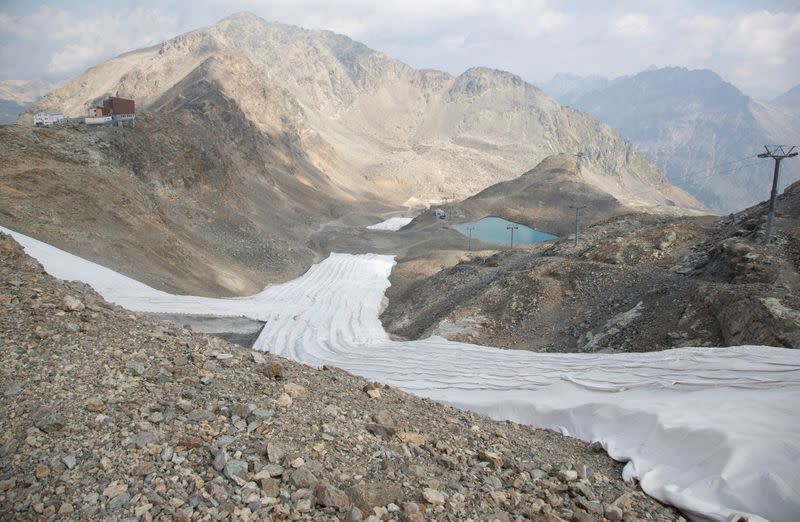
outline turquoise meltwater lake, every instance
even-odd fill
[[[514,235],[513,240],[515,244],[531,244],[554,239],[557,239],[557,236],[544,232],[536,230],[521,224],[515,223],[498,217],[490,216],[477,221],[452,225],[455,229],[465,236],[469,236],[469,227],[475,227],[472,231],[472,238],[486,243],[499,244],[506,244],[510,243],[510,231],[506,227],[510,225],[515,225],[519,228],[514,230]]]

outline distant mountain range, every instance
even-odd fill
[[[55,84],[40,80],[0,80],[0,124],[6,124],[14,122],[22,112],[29,108],[32,104],[55,86]]]
[[[721,212],[738,210],[768,197],[771,180],[772,163],[755,158],[765,144],[800,144],[800,85],[770,102],[755,101],[711,71],[672,67],[645,71],[635,75],[610,80],[594,76],[558,75],[541,87],[564,105],[575,107],[613,126],[637,145],[637,149],[664,171],[671,182],[693,194],[709,207]],[[782,169],[782,188],[800,178],[800,162],[786,161]]]

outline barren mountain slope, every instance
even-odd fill
[[[613,218],[584,229],[579,247],[575,247],[571,238],[522,250],[494,254],[462,253],[466,260],[431,275],[413,269],[424,262],[418,258],[400,259],[387,294],[388,306],[381,318],[388,331],[403,337],[416,338],[439,334],[451,339],[503,347],[544,351],[649,351],[681,346],[721,346],[749,344],[800,348],[800,219],[800,183],[793,184],[778,200],[777,238],[768,247],[760,243],[765,227],[766,203],[762,203],[743,212],[716,221],[711,217],[673,217],[633,214]]]
[[[341,35],[270,23],[245,12],[225,19],[215,25],[176,37],[159,46],[125,54],[102,64],[69,81],[45,97],[37,106],[53,106],[73,115],[83,113],[84,107],[110,93],[133,97],[142,110],[155,110],[159,99],[212,56],[226,55],[218,74],[231,98],[260,129],[266,124],[262,118],[274,119],[265,109],[264,102],[281,104],[292,109],[287,117],[297,131],[298,145],[307,155],[311,163],[342,187],[373,192],[392,203],[437,201],[441,195],[468,196],[495,182],[519,176],[551,153],[583,151],[598,164],[600,171],[618,176],[617,190],[624,191],[632,179],[658,177],[657,171],[633,151],[632,145],[610,128],[576,111],[565,109],[513,74],[481,68],[472,69],[457,77],[436,71],[419,71]],[[649,198],[658,204],[665,200],[656,189]],[[685,203],[695,204],[687,195]]]

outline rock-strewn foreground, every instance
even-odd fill
[[[8,236],[0,235],[0,372],[4,395],[0,408],[0,514],[9,519],[152,520],[287,519],[482,520],[674,520],[683,518],[620,480],[620,465],[582,442],[544,430],[493,421],[373,384],[336,369],[317,370],[268,354],[260,354],[110,305],[84,284],[54,280]]]

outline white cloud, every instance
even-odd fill
[[[527,37],[534,37],[555,31],[567,26],[569,18],[565,13],[558,11],[545,9],[538,13],[535,13],[532,20],[525,19],[521,20],[522,24],[529,25],[525,33]]]
[[[655,27],[648,16],[640,13],[627,13],[611,21],[610,26],[610,34],[624,39],[637,38],[644,38],[653,36],[655,32]]]
[[[302,24],[303,27],[324,29],[348,36],[354,39],[362,38],[369,31],[364,22],[356,17],[342,16],[321,16],[315,13],[304,18]]]
[[[739,54],[755,60],[761,60],[773,65],[785,65],[791,56],[796,56],[800,48],[800,14],[786,15],[764,11],[760,11],[739,17],[733,21],[730,33],[724,43],[723,50],[730,54]]]
[[[154,0],[137,0],[131,7],[107,11],[87,6],[88,16],[73,8],[40,7],[21,17],[0,11],[0,79],[13,70],[39,71],[53,75],[72,75],[115,54],[157,43],[178,33],[211,23],[234,12],[248,10],[267,19],[342,33],[415,66],[442,69],[457,73],[475,64],[507,69],[530,80],[546,80],[558,71],[613,76],[635,73],[650,66],[680,65],[695,68],[710,68],[745,89],[778,91],[800,83],[800,68],[790,66],[800,61],[800,11],[790,3],[779,3],[785,12],[759,10],[742,3],[722,11],[693,0],[620,0],[612,4],[567,0],[382,0],[198,0],[188,3],[172,3],[169,12]],[[38,28],[44,26],[51,30],[40,34]]]
[[[80,16],[70,11],[42,6],[37,10],[25,16],[12,16],[0,12],[0,28],[21,39],[37,45],[46,45],[50,48],[46,72],[52,75],[72,73],[96,64],[101,60],[133,49],[158,43],[180,32],[174,17],[154,8],[144,8],[118,9],[106,11],[101,10],[89,17]]]
[[[461,35],[449,35],[451,36],[446,36],[439,39],[434,43],[434,47],[440,47],[451,51],[459,49],[463,47],[466,40],[465,36]]]

